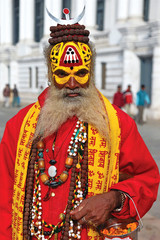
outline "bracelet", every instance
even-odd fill
[[[115,212],[120,212],[122,209],[123,208],[126,197],[125,193],[124,193],[120,191],[119,190],[121,197],[121,206],[120,207],[113,210]]]

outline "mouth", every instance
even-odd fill
[[[70,93],[66,94],[66,97],[76,97],[80,96],[80,93]]]
[[[81,96],[80,90],[79,89],[71,90],[66,89],[68,90],[64,92],[64,97],[73,98]]]

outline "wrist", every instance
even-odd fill
[[[116,212],[120,212],[123,208],[125,202],[126,196],[124,192],[120,191],[116,191],[117,193],[117,204],[114,210],[112,211]]]

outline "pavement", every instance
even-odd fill
[[[141,230],[138,234],[138,240],[160,240],[160,187],[159,189],[158,196],[156,201],[153,205],[149,212],[142,218],[143,226]],[[139,131],[146,144],[157,164],[160,170],[160,120],[147,120],[146,124],[141,125],[137,125]],[[5,127],[6,122],[20,110],[22,108],[2,108],[0,103],[0,141]]]
[[[150,210],[142,219],[143,223],[143,227],[141,231],[139,232],[138,236],[138,240],[160,240],[160,186],[159,189],[157,199]],[[137,125],[140,133],[146,144],[157,164],[160,170],[160,120],[155,121],[151,120],[148,120],[147,122],[142,125]]]

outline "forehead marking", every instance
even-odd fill
[[[78,51],[75,46],[71,45],[67,45],[64,49],[63,53],[60,60],[60,66],[72,67],[73,66],[78,66],[82,65],[82,59]]]

